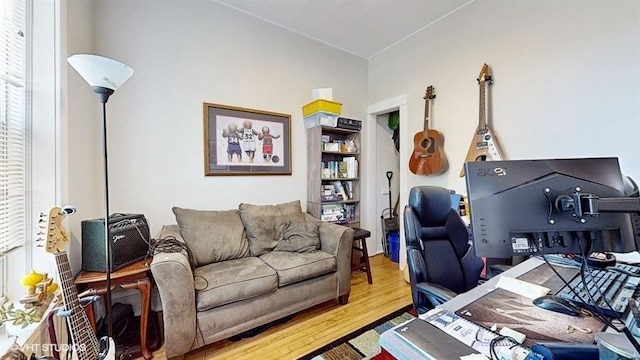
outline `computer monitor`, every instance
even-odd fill
[[[472,228],[472,236],[476,255],[493,258],[509,258],[513,256],[538,254],[542,251],[547,254],[570,253],[580,254],[587,244],[593,245],[593,251],[633,252],[636,248],[629,213],[598,212],[594,205],[599,198],[622,198],[625,189],[617,158],[583,158],[578,159],[526,160],[478,162],[469,162],[465,164],[466,181]],[[579,245],[577,239],[584,240]]]

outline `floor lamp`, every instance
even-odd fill
[[[110,212],[109,207],[108,157],[107,144],[107,131],[106,104],[110,96],[134,74],[133,69],[126,65],[112,59],[96,55],[86,54],[77,54],[69,57],[67,61],[92,88],[98,97],[98,101],[102,104],[104,177],[105,222],[104,227],[105,231],[106,275],[106,284],[105,305],[108,337],[112,338],[111,295],[112,246],[108,221]]]

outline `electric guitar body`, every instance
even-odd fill
[[[433,175],[443,173],[447,168],[448,163],[443,148],[444,139],[441,133],[434,129],[429,128],[430,112],[430,103],[435,97],[433,86],[429,86],[424,97],[425,101],[424,127],[423,131],[419,132],[414,135],[414,150],[409,162],[409,168],[411,172],[417,175]]]
[[[98,339],[94,333],[84,309],[80,303],[65,247],[69,240],[69,235],[62,225],[65,216],[75,212],[74,207],[54,207],[49,211],[45,250],[55,256],[56,264],[60,279],[67,321],[71,335],[73,353],[71,358],[79,360],[114,360],[116,349],[113,339],[106,337]]]
[[[487,103],[486,88],[493,83],[488,65],[485,63],[482,68],[478,78],[479,88],[479,123],[476,129],[464,162],[487,161],[504,160],[503,153],[497,139],[493,134],[491,129],[487,123]],[[460,177],[465,177],[464,165],[460,173]]]

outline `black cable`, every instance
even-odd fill
[[[614,318],[620,322],[624,323],[618,314],[613,308],[609,302],[604,295],[600,286],[598,286],[592,271],[588,265],[586,259],[586,255],[581,243],[583,239],[587,242],[586,246],[590,251],[592,247],[591,239],[586,239],[583,234],[577,238],[578,246],[581,252],[582,260],[580,270],[581,282],[591,302],[601,316],[605,316],[602,312],[601,308],[593,298],[592,293],[588,289],[587,283],[585,275],[585,268],[592,282],[594,283],[596,290],[607,306],[615,314]],[[617,332],[621,331],[620,329],[613,327]]]
[[[515,347],[520,345],[520,343],[516,340],[510,336],[498,335],[490,341],[489,345],[490,351],[490,358],[493,360],[499,360],[499,358],[496,352],[496,347],[500,341],[507,340],[512,342],[513,344],[508,348],[512,349]]]
[[[544,252],[543,247],[540,248],[541,257],[553,272],[574,295],[578,299],[582,302],[583,305],[587,307],[587,308],[593,315],[595,317],[606,325],[615,328],[611,322],[606,319],[606,317],[602,317],[598,315],[596,311],[593,310],[591,305],[582,298],[576,291],[560,274],[553,266],[549,261],[546,256]]]
[[[152,257],[160,253],[175,253],[186,252],[190,266],[193,272],[195,267],[195,263],[193,259],[193,255],[191,251],[184,242],[178,240],[172,236],[167,237],[158,239],[152,239],[149,244],[149,249],[146,257]]]
[[[612,328],[618,332],[624,333],[626,337],[638,353],[640,353],[640,344],[632,334],[618,314],[613,308],[608,301],[604,296],[599,286],[595,286],[599,294],[603,299],[605,303],[612,312],[616,314],[616,319],[622,323],[622,330],[612,326]],[[595,283],[593,275],[590,268],[586,263],[586,257],[583,249],[580,242],[580,239],[578,239],[578,244],[583,256],[583,266],[586,267],[592,279]],[[600,313],[600,309],[595,303],[589,291],[587,289],[587,293]],[[583,284],[586,289],[586,284],[585,284],[583,271],[581,268],[581,276]],[[590,251],[592,245],[592,240],[594,239],[589,238],[588,243]],[[581,236],[584,237],[584,234]]]

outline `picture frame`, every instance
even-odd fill
[[[204,102],[203,106],[204,134],[204,154],[205,176],[279,175],[291,175],[291,115],[252,109]]]

